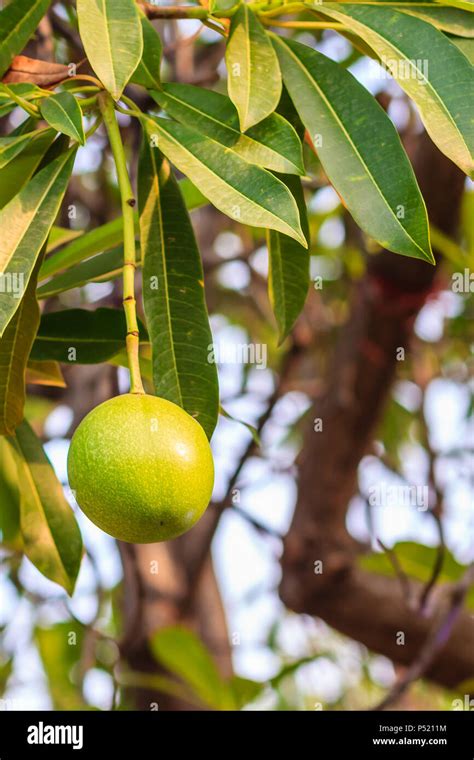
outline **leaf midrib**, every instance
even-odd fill
[[[220,127],[236,135],[240,138],[243,138],[252,144],[260,147],[283,159],[296,168],[298,168],[292,161],[282,154],[272,148],[242,132],[230,125],[221,121],[216,117],[202,110],[186,101],[181,101],[175,96],[170,94],[168,90],[164,90],[165,94],[171,99],[178,103],[178,105],[184,102],[186,107],[216,124]],[[249,163],[252,163],[235,150],[235,146],[223,146],[228,147]]]
[[[7,36],[3,39],[0,38],[0,44],[3,46],[8,44],[11,38],[21,27],[28,19],[37,9],[39,4],[40,6],[41,0],[37,0],[27,13],[23,15],[19,22],[15,25]],[[2,10],[7,10],[8,6],[7,7]]]
[[[248,196],[246,196],[229,181],[216,174],[215,171],[202,162],[202,160],[196,156],[185,146],[181,143],[163,127],[157,122],[153,122],[162,133],[175,145],[189,156],[207,171],[215,177],[221,183],[228,186],[234,192],[256,208],[261,208],[271,217],[279,222],[284,224],[293,231],[297,232],[286,220],[282,219],[264,206],[258,203]],[[212,138],[206,135],[206,139],[223,149],[229,151],[231,150]],[[234,152],[234,156],[251,166],[246,160]],[[260,170],[277,180],[277,178],[265,169]]]
[[[36,483],[30,468],[22,446],[18,437],[15,437],[15,444],[20,453],[23,467],[34,501],[37,506],[39,512],[43,515],[44,521],[48,529],[49,534],[51,538],[55,553],[59,561],[59,565],[63,573],[63,578],[66,582],[67,587],[70,588],[70,578],[58,546],[56,542],[56,539],[52,531],[37,488]]]
[[[160,199],[159,174],[157,170],[156,158],[154,152],[150,150],[153,169],[154,180],[153,184],[156,183],[157,191],[155,195],[156,201],[155,206],[158,212],[158,220],[161,244],[161,254],[165,294],[165,308],[166,318],[171,339],[171,351],[173,363],[173,370],[175,375],[179,398],[180,402],[180,406],[183,406],[183,396],[180,381],[174,343],[174,333],[172,323],[169,297],[169,286],[166,266],[165,239],[162,211]]]
[[[463,134],[459,129],[450,112],[447,107],[439,96],[437,92],[431,84],[430,80],[426,78],[424,74],[403,52],[396,44],[384,37],[370,26],[351,16],[337,10],[330,9],[328,15],[334,12],[341,15],[366,29],[388,45],[400,58],[409,63],[410,69],[416,71],[422,78],[429,91],[434,97],[440,108],[445,114],[459,136],[469,156],[471,151],[466,143]],[[410,16],[410,14],[404,13],[402,9],[396,8],[395,11],[400,13],[405,16]],[[392,77],[398,81],[405,81],[397,79],[390,70]]]
[[[82,137],[72,119],[67,112],[64,107],[58,99],[51,99],[49,104],[57,107],[65,116],[66,120],[72,127],[75,134],[77,138],[78,142],[82,142]]]
[[[0,261],[0,272],[4,274],[12,261],[16,253],[21,246],[32,225],[34,219],[38,214],[44,204],[46,196],[48,196],[51,188],[57,180],[63,169],[70,157],[70,153],[68,152],[56,171],[52,176],[48,184],[40,196],[34,212],[21,236],[18,240],[15,249],[6,262],[7,263],[3,266]],[[3,211],[8,208],[8,205],[1,210]],[[20,196],[15,196],[14,200],[15,200]],[[44,237],[47,237],[47,231]],[[39,247],[41,249],[42,242]]]
[[[357,148],[338,115],[314,78],[289,46],[285,45],[283,46],[295,60],[297,64],[301,69],[308,80],[312,83],[342,131],[360,162],[365,169],[373,184],[389,211],[397,226],[406,238],[411,241],[422,254],[423,260],[427,258],[425,252],[409,233],[401,224],[393,210],[390,206],[376,180]]]

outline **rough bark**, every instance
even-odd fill
[[[388,398],[397,367],[397,349],[403,347],[408,352],[416,315],[434,286],[437,269],[428,264],[384,252],[369,258],[367,273],[354,290],[348,319],[340,334],[323,396],[313,405],[311,419],[322,418],[323,432],[314,432],[313,425],[308,427],[300,460],[297,507],[285,544],[281,598],[293,610],[319,616],[336,629],[402,664],[412,663],[433,622],[410,609],[397,580],[379,577],[357,569],[355,559],[361,548],[348,534],[345,527],[346,512],[351,498],[356,492],[358,464],[370,448]],[[426,136],[418,138],[413,158],[414,167],[433,223],[447,235],[455,233],[464,179],[459,170],[440,153]],[[441,684],[451,686],[474,675],[474,621],[466,613],[460,617],[449,641],[427,674]],[[405,647],[395,644],[398,631],[405,632]],[[315,560],[323,561],[323,574],[314,574]]]

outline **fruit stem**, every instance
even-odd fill
[[[130,372],[130,393],[135,394],[145,394],[141,376],[139,358],[139,329],[136,311],[135,286],[135,275],[136,263],[134,209],[136,203],[129,178],[124,148],[115,113],[114,101],[108,93],[103,92],[99,96],[99,102],[104,122],[108,133],[110,145],[114,159],[121,199],[123,223],[124,256],[123,275],[123,305],[125,313],[127,329],[126,342],[127,353]]]

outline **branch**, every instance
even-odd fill
[[[193,552],[187,551],[187,573],[193,578],[195,582],[206,565],[213,539],[223,512],[232,505],[232,495],[244,467],[249,457],[253,455],[256,449],[255,439],[250,438],[249,442],[239,458],[238,462],[228,483],[226,492],[221,501],[210,505],[206,513],[194,530]],[[295,361],[299,356],[301,350],[298,344],[294,343],[286,355],[280,373],[279,382],[276,382],[274,390],[267,402],[266,408],[255,425],[259,437],[271,415],[275,405],[281,396],[285,381],[292,369]],[[176,541],[186,543],[188,537],[183,536]],[[191,603],[191,598],[187,603]]]
[[[425,263],[385,252],[368,258],[366,275],[354,287],[348,319],[341,330],[326,381],[327,390],[314,406],[310,418],[319,417],[323,422],[323,432],[315,433],[312,425],[308,427],[299,461],[298,498],[293,521],[286,539],[282,563],[283,575],[280,591],[282,601],[295,611],[319,616],[337,630],[399,663],[410,666],[423,646],[431,629],[430,621],[417,610],[410,609],[398,580],[359,570],[356,560],[362,548],[346,531],[347,508],[357,489],[358,466],[361,460],[371,449],[397,370],[397,351],[402,346],[407,352],[412,336],[415,317],[432,289],[436,270]],[[426,135],[422,133],[408,148],[433,223],[446,234],[454,234],[457,224],[464,183],[463,174],[438,151]],[[427,675],[437,682],[450,687],[474,675],[474,620],[466,613],[460,613],[452,627],[450,640],[427,669]],[[405,632],[406,646],[397,646],[397,634]],[[315,560],[322,561],[323,574],[314,574]],[[412,584],[417,594],[423,596],[421,584]]]
[[[425,674],[449,639],[462,608],[468,589],[474,582],[474,564],[469,567],[461,581],[452,588],[447,608],[441,616],[438,624],[434,626],[416,659],[403,676],[394,686],[387,696],[375,707],[373,711],[381,711],[390,707],[400,699],[408,690],[413,683]]]

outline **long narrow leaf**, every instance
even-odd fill
[[[304,174],[304,169],[301,142],[292,126],[280,114],[272,114],[244,133],[240,132],[239,120],[237,112],[231,100],[222,94],[190,85],[174,83],[163,85],[162,89],[150,93],[159,105],[173,118],[215,139],[225,146],[230,148],[248,161],[277,172],[292,174]]]
[[[48,9],[51,0],[14,0],[5,7],[0,13],[0,77],[5,73],[15,55],[21,52],[38,25],[41,19]]]
[[[38,438],[27,422],[23,421],[17,429],[15,437],[8,439],[15,453],[20,487],[20,522],[25,554],[43,575],[64,587],[69,594],[73,592],[82,556],[82,538],[74,514],[65,498],[60,484]]]
[[[0,240],[0,271],[4,278],[8,276],[22,278],[26,287],[40,252],[58,212],[74,164],[75,150],[69,150],[45,166],[0,212],[0,228],[2,232]],[[0,302],[0,338],[19,305],[18,299],[12,294],[5,293]]]
[[[293,326],[304,305],[308,291],[309,283],[309,250],[291,238],[275,231],[269,231],[268,235],[269,265],[269,276],[268,281],[270,298],[279,329],[279,344],[285,339]],[[294,177],[287,177],[285,181],[296,200],[300,211],[300,216],[305,236],[309,245],[309,229],[303,192],[300,179]]]
[[[360,227],[383,246],[397,253],[434,262],[430,246],[426,209],[412,169],[395,128],[382,108],[348,71],[323,55],[305,45],[273,36],[274,43],[278,53],[286,86],[297,110],[312,139],[325,172]]]
[[[230,97],[234,103],[239,114],[241,128],[243,132],[262,120],[275,110],[281,95],[281,76],[277,58],[265,30],[256,16],[246,3],[242,3],[231,19],[230,32],[226,50],[226,62],[228,73],[228,88]]]
[[[22,420],[26,395],[25,384],[25,369],[38,327],[40,319],[40,314],[36,296],[36,289],[37,277],[40,261],[38,261],[25,293],[21,293],[17,296],[22,299],[18,308],[0,340],[0,435],[11,435]]]
[[[127,83],[140,62],[143,50],[143,39],[142,28],[136,5],[134,0],[77,0],[77,9],[80,35],[89,61],[95,72],[115,100],[119,99]]]
[[[181,406],[201,424],[210,439],[218,419],[219,401],[216,365],[208,361],[212,340],[204,294],[203,270],[191,223],[177,184],[168,162],[145,134],[140,157],[138,189],[141,245],[143,264],[143,294],[146,317],[153,351],[153,373],[156,393]]]
[[[341,4],[324,4],[316,6],[321,12],[346,25],[374,49],[383,63],[417,106],[427,131],[440,150],[444,153],[467,174],[474,175],[474,120],[472,116],[472,99],[469,95],[474,92],[474,70],[458,48],[441,32],[425,21],[394,8],[373,5]]]
[[[231,218],[244,224],[279,230],[306,245],[300,222],[298,209],[293,197],[285,185],[268,171],[249,163],[238,155],[225,148],[222,144],[183,125],[172,122],[166,118],[145,119],[149,129],[162,152],[187,176],[216,207]]]

